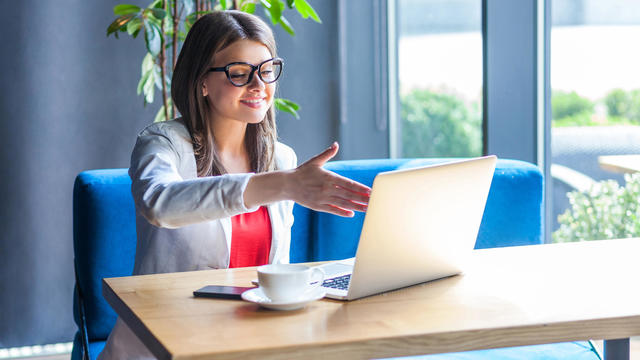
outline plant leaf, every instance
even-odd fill
[[[244,3],[243,3],[240,9],[242,11],[248,13],[254,14],[255,12],[256,4],[252,2],[246,2]]]
[[[160,108],[154,119],[154,122],[157,122],[166,121],[164,110],[164,103]],[[168,98],[167,102],[168,110],[169,117],[172,118],[175,116],[172,112],[172,103],[171,98]]]
[[[161,70],[159,65],[155,65],[154,68],[154,78],[156,87],[160,90],[162,90],[162,81]]]
[[[156,115],[154,119],[154,123],[157,122],[161,122],[166,120],[165,115],[164,109],[164,105],[162,105]]]
[[[288,99],[282,98],[278,98],[279,101],[284,104],[294,109],[295,110],[299,110],[300,108],[299,104],[296,103]]]
[[[137,16],[135,15],[137,14],[126,14],[128,15],[123,15],[117,18],[108,26],[107,31],[107,36],[108,36],[112,33],[114,33],[120,29],[130,21]],[[117,38],[117,34],[116,32],[116,36]]]
[[[260,2],[263,7],[265,15],[275,24],[274,20],[270,11],[271,5],[271,0],[261,0]]]
[[[148,72],[143,72],[143,73],[139,81],[137,88],[137,94],[139,95],[142,93],[144,85],[145,85],[150,74],[150,72],[146,71]]]
[[[113,10],[115,16],[116,15],[125,15],[133,13],[138,13],[142,9],[138,6],[129,4],[119,4],[121,5],[116,5]]]
[[[281,0],[271,0],[271,6],[269,9],[271,16],[272,23],[275,24],[279,23],[282,16],[282,13],[284,9],[284,5]]]
[[[163,9],[153,8],[154,9],[150,9],[150,11],[154,17],[160,21],[166,17],[167,16],[167,12]]]
[[[283,15],[280,19],[280,24],[284,30],[292,36],[295,36],[295,32],[291,25],[288,21]]]
[[[160,30],[157,25],[151,21],[144,19],[145,40],[146,46],[149,53],[154,57],[158,56],[160,51],[161,43],[161,34]]]
[[[155,76],[154,71],[150,71],[148,76],[144,84],[143,85],[143,91],[145,104],[152,103],[153,103],[154,99],[155,91]]]
[[[306,18],[310,17],[315,21],[319,23],[322,23],[319,17],[311,5],[305,0],[294,0],[295,7],[302,17],[306,19]]]
[[[158,8],[162,9],[162,0],[154,0],[148,7],[147,5],[147,9]]]
[[[154,60],[153,56],[149,53],[147,53],[143,59],[142,63],[141,72],[143,74],[149,71],[151,71],[154,65]]]
[[[286,3],[289,9],[292,9],[294,5],[295,1],[296,0],[286,0]]]
[[[172,11],[165,11],[165,16],[163,20],[164,21],[165,37],[168,38],[172,38],[173,36],[174,29],[173,28],[173,16],[171,12]],[[178,18],[178,25],[180,25],[181,20],[182,19]]]
[[[277,110],[285,112],[290,114],[296,118],[297,119],[301,119],[297,111],[297,110],[301,109],[300,108],[298,104],[290,100],[281,98],[277,98],[274,100],[274,104]]]
[[[136,36],[142,25],[142,21],[141,18],[137,17],[128,22],[126,28],[129,35]]]

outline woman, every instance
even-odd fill
[[[180,119],[151,125],[140,133],[133,151],[129,173],[132,180],[132,191],[136,206],[138,238],[134,274],[142,274],[261,265],[267,263],[285,263],[289,261],[290,230],[293,223],[292,207],[294,201],[312,209],[343,216],[353,216],[353,211],[365,211],[371,188],[322,169],[322,165],[338,153],[337,143],[296,168],[296,154],[290,147],[277,142],[273,101],[277,81],[282,71],[283,61],[277,57],[275,42],[270,28],[259,18],[242,12],[226,11],[205,15],[194,24],[186,39],[177,62],[172,81],[172,99],[182,115]],[[100,359],[154,358],[124,323],[118,319]]]

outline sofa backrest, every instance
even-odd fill
[[[82,292],[87,329],[88,340],[106,339],[115,323],[116,314],[102,297],[102,278],[110,277],[127,276],[132,274],[135,255],[136,243],[135,208],[131,193],[131,182],[126,169],[107,169],[81,172],[75,179],[73,201],[73,240],[78,283],[76,284]],[[74,302],[74,319],[80,327],[80,321],[77,298]]]
[[[89,341],[106,339],[115,323],[116,315],[102,296],[102,278],[109,277],[126,276],[132,273],[136,247],[135,210],[130,190],[131,183],[126,169],[87,170],[77,176],[74,188],[74,249],[78,279],[77,284],[83,295],[88,337]],[[497,163],[483,218],[476,243],[477,248],[532,244],[542,243],[542,176],[537,167],[525,162],[500,159]],[[292,229],[291,262],[298,262],[337,259],[355,256],[364,214],[358,214],[353,218],[343,218],[310,210],[296,204],[294,208],[295,221]],[[445,159],[382,159],[378,160],[338,161],[327,163],[326,168],[370,186],[377,172],[413,167],[445,161]],[[78,303],[74,301],[74,315],[76,323],[80,324]]]
[[[514,160],[498,159],[485,210],[476,242],[476,249],[484,248],[538,244],[543,243],[543,178],[539,169],[530,163]],[[294,211],[294,223],[292,231],[291,262],[336,260],[355,256],[360,233],[365,215],[357,212],[354,218],[343,218],[310,210],[296,204]],[[453,159],[377,159],[371,160],[337,161],[328,163],[325,168],[370,186],[378,172],[422,166],[444,162]]]

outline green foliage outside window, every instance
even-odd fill
[[[575,91],[567,92],[555,90],[552,94],[552,126],[556,127],[569,126],[591,126],[614,125],[640,125],[640,89],[628,91],[620,89],[613,89],[602,99],[593,101],[576,93]],[[603,108],[603,113],[606,108],[606,116],[603,114],[597,117],[595,109],[599,107]]]
[[[640,208],[638,204],[640,199],[640,174],[625,175],[626,185],[623,187],[613,180],[599,181],[587,192],[574,191],[567,194],[571,207],[558,217],[560,228],[552,234],[553,242],[569,242],[608,239],[636,237],[640,237]]]
[[[594,103],[590,100],[577,94],[576,92],[553,91],[551,100],[552,104],[552,118],[555,126],[571,125],[576,126],[594,125],[592,122],[592,116],[594,113]]]
[[[442,93],[424,89],[416,89],[401,97],[402,156],[407,157],[464,157],[481,155],[482,149],[482,116],[479,103],[468,105],[461,99],[455,95]]]
[[[604,100],[604,102],[607,108],[607,112],[610,117],[626,118],[636,123],[640,124],[640,89],[634,90],[627,92],[621,89],[615,89],[608,93]]]

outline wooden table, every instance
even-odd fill
[[[602,169],[614,172],[623,173],[631,173],[640,172],[640,155],[611,155],[609,156],[599,156],[598,161]]]
[[[628,337],[640,335],[640,239],[627,239],[477,250],[465,274],[350,302],[343,302],[326,299],[312,303],[304,309],[290,312],[264,310],[253,304],[241,301],[194,298],[191,291],[209,284],[249,286],[256,273],[254,268],[176,273],[104,279],[103,294],[114,309],[159,359],[252,359],[364,358],[439,353],[591,339],[614,339],[623,346],[610,353],[628,351]]]

